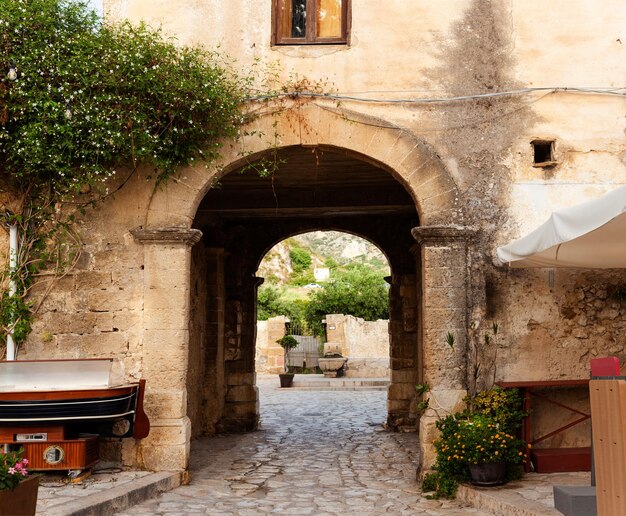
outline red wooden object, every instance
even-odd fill
[[[94,465],[98,459],[98,437],[93,437],[81,438],[73,440],[69,440],[41,442],[27,442],[19,443],[24,449],[23,457],[29,460],[28,470],[58,470],[85,469]]]
[[[8,516],[12,515],[27,516],[35,516],[37,502],[39,483],[39,477],[35,475],[28,477],[12,490],[0,490],[0,514]]]
[[[591,447],[582,447],[580,448],[557,448],[535,449],[531,451],[531,459],[538,473],[544,473],[548,472],[552,473],[561,472],[584,471],[590,471],[591,467]]]
[[[143,403],[144,401],[145,387],[146,379],[140,379],[139,388],[137,399],[135,415],[133,437],[136,439],[142,439],[148,436],[150,429],[150,423],[148,418],[144,411]]]
[[[617,357],[606,357],[602,358],[590,359],[591,375],[593,377],[605,377],[620,376],[620,370],[619,361]]]
[[[47,440],[61,440],[65,439],[65,435],[64,426],[60,425],[38,425],[34,426],[10,426],[4,427],[0,426],[0,444],[9,444],[17,442],[15,437],[19,434],[36,434],[43,433],[47,434]]]
[[[522,426],[522,438],[531,448],[531,459],[535,467],[535,471],[539,473],[545,473],[569,471],[591,471],[591,455],[590,448],[553,448],[533,449],[534,445],[589,419],[591,415],[563,404],[538,391],[549,388],[567,388],[588,386],[589,379],[576,379],[574,380],[524,381],[512,382],[497,382],[497,385],[503,388],[518,388],[523,399],[523,410],[529,412],[529,416],[525,417]],[[542,436],[532,439],[532,400],[533,396],[578,415],[578,418]],[[526,472],[530,471],[530,461],[524,465]]]

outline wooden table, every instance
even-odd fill
[[[535,445],[578,424],[590,419],[590,414],[575,409],[551,398],[542,391],[549,389],[558,389],[582,387],[588,387],[590,379],[576,379],[572,380],[518,381],[496,382],[502,388],[518,388],[523,400],[523,410],[529,414],[524,418],[521,431],[521,437],[531,448],[531,460],[535,467],[535,471],[539,473],[546,473],[572,471],[591,471],[591,447],[573,448],[544,448],[534,449]],[[532,440],[532,397],[540,398],[548,403],[558,406],[579,416],[578,418],[556,429]],[[530,472],[530,460],[525,463],[525,470]]]

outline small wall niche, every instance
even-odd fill
[[[533,167],[551,167],[556,165],[557,163],[555,156],[555,140],[543,139],[537,139],[530,141],[533,149]]]

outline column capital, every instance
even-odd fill
[[[413,228],[411,231],[413,238],[421,245],[428,244],[437,246],[440,245],[447,245],[454,242],[468,242],[472,240],[478,232],[475,228],[459,226],[448,226],[438,225],[436,226],[421,226]]]
[[[190,247],[200,241],[202,234],[201,230],[181,227],[143,228],[140,227],[130,230],[130,232],[136,241],[142,244],[184,244]]]

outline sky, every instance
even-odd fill
[[[103,12],[103,0],[88,0],[87,2],[89,6],[95,10],[102,16]]]

